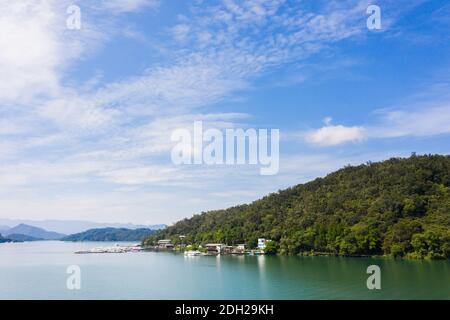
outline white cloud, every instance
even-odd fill
[[[407,110],[403,109],[397,110],[392,110],[380,112],[382,116],[382,123],[368,128],[372,137],[381,138],[390,138],[406,136],[429,136],[441,134],[450,133],[450,104],[445,104],[443,105],[417,108],[412,110]]]
[[[0,0],[0,25],[0,101],[16,101],[29,98],[36,94],[57,91],[59,79],[58,68],[64,61],[61,30],[65,25],[63,10],[59,16],[55,10],[55,1],[16,1]]]
[[[179,24],[175,26],[172,29],[173,36],[176,41],[182,42],[186,40],[188,35],[190,31],[190,26],[186,24]]]
[[[114,118],[118,116],[119,111],[107,108],[103,105],[97,103],[94,96],[91,100],[89,96],[83,96],[79,94],[67,92],[67,93],[59,97],[49,101],[38,108],[38,114],[43,118],[52,121],[59,126],[65,131],[77,130],[81,133],[87,133],[82,130],[100,130],[104,127],[113,124]]]
[[[113,11],[117,13],[132,12],[142,8],[148,7],[153,8],[158,7],[160,2],[159,0],[101,0],[102,5],[105,9]]]
[[[179,168],[175,167],[157,166],[144,166],[142,167],[135,167],[115,170],[111,171],[103,172],[101,175],[108,181],[119,184],[130,185],[136,185],[152,183],[165,182],[174,179],[179,172]]]
[[[360,142],[366,139],[366,133],[364,128],[358,126],[348,127],[341,125],[328,125],[319,129],[311,131],[305,134],[305,139],[308,143],[315,144],[322,146],[333,146],[351,142]]]
[[[351,142],[361,142],[367,139],[383,139],[403,137],[428,137],[437,135],[450,133],[450,97],[448,94],[449,85],[440,84],[439,89],[442,92],[437,92],[431,88],[431,94],[422,93],[420,103],[412,104],[409,109],[403,108],[393,108],[376,111],[373,123],[369,123],[358,126],[347,127],[342,125],[332,125],[330,116],[324,119],[326,126],[320,128],[299,134],[306,142],[322,146],[331,146],[343,144]],[[416,96],[413,96],[412,101],[420,98]]]
[[[81,30],[71,30],[67,29],[66,21],[68,17],[67,11],[68,5],[73,5],[73,1],[67,0],[24,0],[18,1],[0,0],[0,102],[3,106],[7,104],[17,106],[25,106],[30,108],[39,102],[36,98],[52,98],[61,94],[62,86],[61,82],[68,66],[84,54],[91,53],[109,38],[116,31],[112,18],[107,15],[112,12],[117,13],[134,11],[140,8],[157,5],[157,1],[149,0],[108,0],[100,3],[90,0],[83,2],[81,9]]]
[[[445,104],[440,106],[426,107],[416,108],[412,110],[401,109],[395,110],[395,109],[379,111],[378,114],[382,116],[377,123],[358,126],[347,127],[342,125],[331,125],[328,121],[327,126],[301,134],[305,141],[309,143],[321,146],[333,146],[353,142],[353,143],[360,142],[370,138],[393,138],[409,136],[410,137],[424,137],[450,133],[450,105]]]

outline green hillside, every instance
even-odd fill
[[[321,178],[267,196],[248,205],[242,205],[223,210],[212,211],[196,215],[189,219],[184,219],[146,239],[143,244],[150,244],[160,238],[171,238],[176,244],[180,235],[186,235],[185,243],[221,242],[231,244],[245,243],[254,248],[258,237],[264,237],[275,241],[277,253],[291,255],[300,254],[379,255],[405,256],[411,258],[450,258],[450,156],[431,155],[423,156],[413,156],[406,159],[394,158],[383,162],[347,167]]]
[[[110,228],[105,228],[91,229],[83,232],[70,235],[65,237],[60,240],[65,241],[141,241],[145,238],[155,233],[157,231],[151,229],[143,228],[136,229],[116,228]]]

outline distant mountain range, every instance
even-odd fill
[[[12,228],[3,228],[0,234],[0,243],[5,242],[19,242],[45,240],[79,241],[140,241],[149,236],[154,234],[157,230],[146,228],[131,229],[125,228],[114,228],[110,227],[104,228],[96,228],[87,230],[82,232],[69,235],[47,230],[22,223]]]
[[[145,238],[155,233],[157,231],[146,228],[135,229],[117,228],[101,228],[99,229],[91,229],[84,232],[79,233],[70,235],[65,237],[60,240],[64,241],[141,241]]]
[[[114,228],[138,229],[142,228],[154,230],[158,230],[166,228],[166,225],[162,224],[148,225],[140,225],[128,223],[101,223],[88,221],[78,220],[30,220],[8,219],[0,219],[0,232],[2,235],[4,231],[9,229],[14,226],[21,224],[29,225],[47,230],[51,230],[55,232],[67,235],[77,233],[83,232],[90,229],[107,228],[109,227]]]
[[[167,226],[162,224],[147,226],[129,224],[111,223],[113,224],[92,222],[86,221],[76,221],[48,220],[40,221],[26,220],[0,219],[0,243],[5,242],[19,242],[45,240],[84,241],[139,241],[155,233],[158,230],[163,229]]]
[[[42,240],[58,240],[66,236],[65,234],[58,233],[33,226],[25,224],[20,224],[2,232],[2,235],[7,238],[13,240],[21,241]]]

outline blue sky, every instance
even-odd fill
[[[347,164],[357,164],[417,153],[449,153],[450,117],[450,4],[446,1],[318,1],[258,0],[184,1],[178,0],[30,1],[13,2],[0,0],[3,9],[0,15],[0,185],[1,218],[46,219],[84,219],[103,222],[170,223],[198,212],[249,202],[269,193],[322,176]],[[172,132],[179,128],[192,128],[194,121],[203,121],[207,126],[219,128],[264,128],[280,130],[280,171],[276,176],[261,176],[256,166],[175,166],[170,159]],[[70,30],[66,28],[67,8],[74,3],[81,8],[81,30]],[[366,8],[372,4],[380,6],[382,29],[368,30]]]

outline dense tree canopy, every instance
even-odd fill
[[[64,241],[141,241],[145,238],[155,233],[157,231],[153,230],[144,228],[137,229],[115,228],[110,227],[106,228],[91,229],[80,233],[70,235],[65,237],[60,240]]]
[[[231,244],[245,243],[251,247],[255,247],[257,238],[262,237],[274,240],[270,250],[275,249],[281,254],[317,254],[321,253],[341,255],[390,255],[398,257],[423,258],[450,258],[450,156],[431,155],[423,156],[412,156],[406,159],[395,158],[379,163],[369,163],[358,166],[348,166],[325,177],[269,195],[248,205],[242,205],[223,210],[206,212],[178,222],[171,226],[146,239],[144,243],[149,244],[160,238],[171,238],[176,244],[180,235],[186,235],[185,243],[221,242]]]

